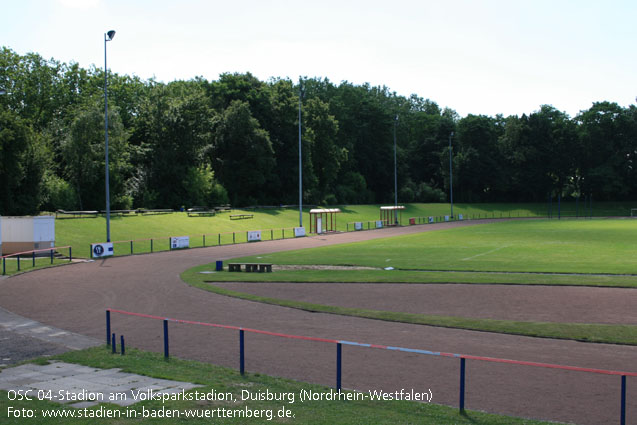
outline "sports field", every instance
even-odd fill
[[[367,231],[116,258],[28,273],[2,280],[2,307],[48,324],[103,339],[104,309],[112,308],[152,315],[244,327],[282,333],[437,351],[593,368],[632,371],[637,349],[632,341],[618,341],[633,331],[632,293],[631,254],[632,220],[532,220],[514,221],[469,221]],[[471,361],[468,366],[468,408],[510,415],[590,424],[613,423],[618,419],[619,377]],[[362,390],[373,388],[393,389],[431,387],[436,402],[457,407],[458,365],[456,360],[348,346],[344,351],[344,387]],[[287,341],[265,336],[247,336],[247,370],[333,386],[334,350],[329,344]],[[171,325],[171,351],[175,355],[236,368],[236,333],[180,324]],[[578,312],[564,307],[572,300],[599,315],[590,321],[554,321],[550,330],[538,320],[478,317],[481,310],[497,310],[498,314],[516,314],[528,305],[540,304],[538,296],[560,279],[565,294],[544,296],[551,314]],[[239,258],[286,265],[353,265],[373,267],[369,270],[276,270],[270,274],[199,273],[212,271],[213,260],[234,261]],[[425,322],[397,320],[391,314],[426,316],[421,312],[406,312],[392,304],[403,289],[415,291],[402,300],[406,308],[422,299],[417,288],[435,290],[424,295],[442,310],[428,316],[450,320],[469,319],[495,326],[490,330],[446,323],[422,326]],[[126,335],[133,347],[161,352],[161,324],[146,318],[114,317],[114,331]],[[256,295],[242,283],[216,283],[223,279],[272,279],[258,284],[263,294]],[[606,263],[612,256],[597,257],[594,251],[613,250],[623,268],[620,275]],[[466,304],[462,315],[451,316],[454,307],[444,303],[456,295]],[[494,280],[499,275],[523,285],[474,284],[479,280]],[[600,336],[626,345],[577,342]],[[300,276],[310,277],[323,285],[314,289],[296,281]],[[541,335],[561,327],[560,332],[581,332],[582,337]],[[539,324],[538,338],[529,338],[521,329]],[[362,312],[381,311],[386,317],[349,314],[347,307]],[[634,397],[628,397],[628,418],[637,416]],[[454,276],[441,285],[424,284],[437,276]],[[437,249],[443,250],[451,259],[437,266]],[[342,282],[374,282],[374,275],[381,284],[373,287]],[[616,313],[613,323],[597,323],[610,312]],[[300,301],[328,308],[324,310],[297,306]],[[603,285],[611,287],[571,286],[587,279],[584,285]],[[504,325],[518,326],[512,332],[500,329]],[[508,313],[497,305],[510,305]],[[623,306],[611,300],[625,299]],[[192,284],[184,285],[179,274]],[[315,299],[298,300],[301,295]],[[526,291],[521,298],[518,289]]]

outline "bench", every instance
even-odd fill
[[[253,218],[253,214],[233,214],[235,215],[230,215],[230,219],[232,220],[243,219],[251,219]]]
[[[138,209],[135,211],[137,215],[138,214],[144,215],[148,214],[152,215],[157,214],[165,214],[172,213],[175,211],[171,209]]]
[[[132,214],[136,212],[136,210],[132,210],[128,209],[126,210],[110,210],[110,215],[113,216],[124,216]],[[106,214],[106,211],[102,209],[101,214]]]
[[[99,213],[98,211],[69,211],[58,209],[56,212],[56,219],[60,215],[64,216],[58,218],[71,218],[69,217],[63,217],[66,216],[72,216],[73,218],[80,217],[80,218],[85,217],[97,217]]]
[[[261,273],[266,272],[272,272],[272,264],[254,263],[229,263],[228,268],[229,272],[242,272],[242,266],[245,266],[245,272],[257,272]]]
[[[216,214],[217,213],[213,210],[188,210],[187,213],[188,217],[197,216],[215,216]]]

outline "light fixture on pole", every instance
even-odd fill
[[[104,68],[105,74],[104,95],[105,99],[105,179],[106,201],[106,230],[107,242],[110,242],[110,209],[109,174],[109,157],[108,134],[108,106],[107,87],[108,81],[107,54],[106,43],[114,38],[115,34],[115,30],[111,30],[104,34],[104,50],[105,64]]]
[[[299,155],[299,227],[303,227],[302,222],[302,120],[302,101],[304,94],[301,77],[299,77],[299,98],[298,121],[298,133],[299,145],[298,149]]]
[[[394,139],[394,183],[395,203],[394,207],[397,207],[397,150],[397,146],[396,129],[399,117],[397,113],[394,120],[394,129],[393,133]],[[397,209],[394,209],[394,214],[395,222],[396,226],[398,223]]]
[[[453,130],[449,136],[449,165],[450,173],[449,171],[450,182],[449,186],[450,192],[451,215],[451,219],[455,218],[454,217],[453,210],[453,184],[452,163],[452,138],[454,134]]]

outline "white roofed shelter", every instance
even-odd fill
[[[320,209],[311,209],[309,213],[310,215],[310,234],[313,233],[322,234],[320,233],[331,232],[336,231],[336,221],[335,214],[342,212],[339,208],[324,209],[318,208]]]
[[[380,220],[383,221],[385,226],[397,225],[401,222],[402,218],[402,211],[406,208],[403,206],[380,206]],[[397,213],[400,213],[400,220],[398,217]]]

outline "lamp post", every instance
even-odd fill
[[[109,157],[108,134],[108,108],[107,85],[108,80],[107,55],[106,43],[114,38],[115,34],[115,30],[111,30],[104,34],[104,47],[105,67],[104,65],[105,75],[104,93],[105,101],[105,179],[106,201],[106,230],[107,242],[110,242],[110,203],[109,180]]]
[[[397,146],[396,129],[399,116],[395,114],[393,135],[394,139],[394,183],[395,203],[394,207],[397,207]],[[394,209],[394,213],[395,223],[397,226],[398,222],[397,209]]]
[[[302,101],[304,94],[301,77],[299,77],[299,97],[298,120],[298,136],[299,144],[298,148],[299,156],[299,227],[303,227],[302,222],[302,120]]]
[[[449,187],[450,191],[451,215],[451,219],[455,218],[454,217],[453,212],[453,184],[452,163],[452,143],[451,145],[453,134],[454,136],[454,132],[452,131],[449,136],[449,159],[450,179],[450,183]]]

